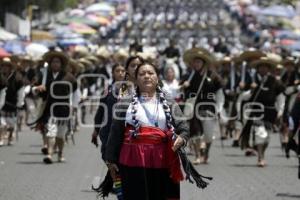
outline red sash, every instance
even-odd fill
[[[133,126],[127,126],[125,131],[125,135],[121,151],[119,160],[120,164],[131,167],[139,167],[161,169],[168,169],[168,170],[173,181],[177,183],[183,180],[183,175],[180,167],[180,163],[178,155],[171,148],[173,144],[171,132],[164,132],[160,129],[155,127],[140,127],[138,135],[136,138],[131,138],[131,133],[129,132],[133,130]]]

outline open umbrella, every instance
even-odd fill
[[[70,17],[59,20],[61,21],[58,22],[64,25],[67,25],[71,23],[80,23],[85,24],[94,28],[97,28],[101,25],[99,23],[94,21],[95,20],[91,20],[85,17],[82,17],[72,16]]]
[[[274,35],[275,35],[275,37],[282,39],[296,39],[294,40],[300,39],[300,34],[298,34],[295,32],[291,30],[282,30],[280,31],[276,31]]]
[[[300,41],[298,41],[293,44],[288,47],[293,51],[300,51]]]
[[[31,36],[33,41],[40,40],[49,40],[51,41],[55,39],[54,34],[53,36],[50,32],[39,30],[34,30],[31,32]]]
[[[86,17],[91,20],[93,20],[97,22],[102,25],[106,25],[110,24],[110,20],[107,18],[102,16],[98,16],[94,14],[88,14]]]
[[[16,40],[10,40],[12,41],[8,41],[4,44],[3,48],[8,52],[14,54],[24,54],[25,52],[25,45],[22,41]]]
[[[108,3],[102,2],[103,3],[99,3],[93,4],[90,6],[86,8],[86,12],[108,12],[115,11],[115,7],[114,7]]]
[[[94,29],[84,24],[78,23],[70,23],[69,26],[74,32],[87,35],[91,35],[96,33],[98,32]]]
[[[71,16],[84,16],[85,15],[85,11],[81,9],[74,9],[70,11],[69,14]]]
[[[41,44],[36,43],[32,43],[27,46],[26,47],[25,49],[27,54],[31,56],[34,60],[37,60],[41,58],[45,53],[49,51],[49,49],[45,46]]]
[[[87,42],[85,39],[81,38],[73,38],[71,39],[63,39],[59,41],[58,40],[58,45],[64,47],[72,46],[81,45],[86,45],[87,43]]]
[[[272,6],[271,6],[261,10],[260,13],[260,14],[270,16],[281,17],[292,18],[296,16],[296,13],[294,9],[290,6],[274,5]]]
[[[4,50],[5,49],[0,48],[0,58],[8,57],[12,55],[10,54]]]
[[[18,36],[5,30],[2,28],[0,28],[0,40],[6,41],[9,40],[13,40],[17,39]]]
[[[284,39],[280,41],[280,44],[283,45],[287,46],[292,45],[295,43],[296,43],[296,41],[291,39]]]

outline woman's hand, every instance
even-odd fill
[[[110,172],[110,174],[113,180],[116,180],[118,172],[119,172],[119,170],[116,164],[114,163],[112,163],[106,162],[108,168]]]
[[[177,136],[177,137],[173,145],[172,150],[175,152],[176,151],[185,144],[185,140],[180,136]]]

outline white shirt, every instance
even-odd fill
[[[53,78],[56,79],[59,73],[60,72],[55,72],[57,73],[52,73]]]
[[[159,128],[162,130],[167,130],[165,113],[163,109],[163,105],[162,104],[157,102],[157,99],[158,98],[154,97],[150,99],[145,101],[141,100],[142,101],[141,103],[138,99],[136,118],[141,126],[148,126],[155,127],[155,123],[157,123]],[[132,104],[129,105],[126,115],[126,120],[125,122],[131,125],[134,125],[132,118],[132,112],[131,114],[132,108]]]
[[[175,79],[171,82],[170,82],[163,80],[163,90],[167,92],[167,93],[172,99],[179,98],[180,96],[180,89],[179,82]]]

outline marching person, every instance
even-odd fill
[[[101,147],[101,158],[105,161],[106,144],[108,139],[111,126],[113,118],[114,107],[117,102],[121,99],[126,97],[132,95],[134,91],[135,75],[135,71],[138,65],[140,65],[143,61],[142,57],[136,56],[131,56],[127,60],[125,68],[120,64],[115,64],[113,67],[113,83],[108,87],[107,92],[104,97],[100,99],[100,104],[97,110],[94,120],[95,125],[93,134],[92,135],[92,142],[97,148],[98,146],[97,136],[98,138],[98,135],[102,144]],[[109,183],[114,182],[108,170],[104,182]],[[101,192],[103,184],[100,184],[98,188],[92,188],[96,191]],[[107,195],[114,190],[112,189],[104,192],[104,196],[108,196]]]
[[[92,141],[97,147],[98,145],[97,140],[97,136],[101,137],[100,138],[101,144],[102,142],[101,149],[102,159],[105,160],[104,158],[106,146],[106,144],[112,120],[113,107],[118,100],[121,96],[123,92],[125,84],[121,82],[125,80],[126,70],[125,72],[125,67],[119,64],[115,64],[112,68],[113,81],[111,85],[105,90],[107,90],[103,97],[100,100],[100,104],[97,110],[95,117],[94,116],[95,127],[92,139]]]
[[[4,132],[8,131],[8,145],[12,145],[13,141],[13,135],[14,131],[17,131],[16,127],[17,121],[17,115],[18,109],[22,107],[24,104],[24,84],[22,76],[17,70],[16,72],[16,64],[15,64],[8,58],[4,58],[1,63],[1,76],[4,78],[7,85],[5,100],[4,106],[2,107],[1,114],[1,119],[4,124],[5,130],[4,128]],[[18,135],[15,136],[18,137]]]
[[[48,64],[49,66],[47,70],[46,82],[43,86],[41,77],[36,87],[32,88],[33,92],[43,97],[44,101],[44,109],[42,117],[39,119],[38,124],[41,124],[46,133],[46,137],[48,146],[48,150],[47,155],[44,159],[44,163],[49,164],[53,163],[53,157],[52,159],[55,143],[58,148],[58,162],[64,162],[65,160],[63,153],[65,140],[65,135],[68,130],[68,126],[71,114],[70,101],[70,95],[75,91],[77,87],[77,83],[75,77],[66,71],[68,63],[68,58],[64,53],[55,51],[51,51],[44,55],[44,59]]]
[[[249,48],[251,49],[242,52],[236,60],[237,68],[238,68],[237,72],[240,78],[240,82],[238,88],[239,93],[236,105],[236,107],[238,119],[235,124],[236,130],[236,135],[235,140],[240,139],[240,137],[243,127],[245,123],[245,119],[243,118],[244,114],[244,105],[248,102],[244,98],[254,87],[256,85],[255,80],[256,69],[252,67],[251,63],[262,57],[266,54],[258,50],[253,49]],[[245,146],[245,156],[254,156],[256,155],[255,151],[251,145],[249,144],[244,144]]]
[[[136,79],[137,89],[136,94],[132,97],[122,99],[117,105],[115,112],[115,117],[112,123],[110,134],[107,144],[105,157],[113,179],[117,178],[117,173],[121,177],[122,185],[122,191],[124,200],[128,200],[137,199],[141,200],[152,199],[160,200],[171,199],[180,199],[179,182],[183,178],[180,169],[180,162],[174,151],[185,145],[189,137],[189,130],[185,121],[181,119],[182,115],[180,109],[174,101],[167,100],[159,85],[158,74],[156,66],[146,62],[139,65],[136,70]],[[172,140],[172,135],[176,132],[177,138],[173,144]]]
[[[210,147],[216,135],[220,135],[219,117],[224,105],[224,96],[221,79],[217,73],[211,70],[214,60],[211,54],[207,50],[200,48],[194,48],[187,50],[184,54],[184,62],[194,70],[195,72],[190,82],[184,83],[186,90],[186,98],[192,97],[196,98],[194,106],[192,105],[193,109],[190,121],[190,126],[191,136],[193,137],[194,149],[196,158],[193,164],[201,164],[199,163],[207,164],[208,162]]]
[[[265,158],[265,151],[268,146],[271,132],[273,131],[273,125],[280,120],[283,114],[285,101],[284,91],[284,87],[282,83],[276,79],[272,72],[276,67],[277,63],[267,57],[263,57],[258,60],[253,62],[251,65],[257,69],[257,74],[255,80],[256,85],[253,86],[254,90],[249,91],[248,95],[244,95],[245,99],[249,98],[250,109],[250,113],[247,117],[247,121],[243,129],[241,137],[241,147],[244,148],[251,143],[250,139],[253,141],[253,145],[258,154],[258,158],[257,167],[263,167],[266,165]]]
[[[286,70],[283,74],[281,78],[282,81],[286,89],[285,90],[286,100],[284,113],[283,118],[283,126],[281,144],[282,144],[282,148],[285,148],[287,144],[289,138],[289,134],[288,121],[293,105],[297,96],[297,87],[300,83],[300,75],[298,71],[297,70],[295,61],[292,57],[288,57],[283,60],[282,64]]]
[[[222,82],[224,94],[225,94],[225,99],[224,108],[220,118],[221,123],[221,139],[227,139],[229,133],[229,135],[234,138],[232,146],[236,148],[239,144],[238,143],[238,139],[236,136],[235,122],[236,118],[236,103],[238,92],[237,90],[239,85],[240,79],[239,81],[240,78],[236,72],[235,66],[233,61],[231,57],[224,57],[220,62],[221,69],[220,70],[220,75],[222,76],[223,80]]]
[[[1,72],[0,75],[0,111],[3,107],[5,102],[7,86],[6,87],[6,83],[2,74]],[[5,127],[3,123],[1,122],[4,121],[0,119],[1,120],[0,123],[0,147],[4,145],[4,139]],[[1,67],[1,63],[0,65]]]
[[[142,57],[136,56],[132,56],[128,58],[124,71],[122,70],[123,66],[120,64],[115,64],[113,67],[113,82],[107,89],[107,91],[104,97],[100,99],[100,104],[105,104],[107,107],[107,122],[103,128],[98,126],[103,123],[104,119],[103,113],[104,115],[103,105],[99,105],[94,120],[95,124],[95,128],[92,137],[92,143],[98,146],[97,137],[98,135],[102,143],[101,150],[102,157],[104,161],[104,159],[106,144],[107,139],[110,128],[112,117],[113,105],[120,99],[133,93],[133,89],[135,81],[135,71],[138,65],[140,65],[143,61]],[[119,84],[121,81],[125,81],[125,83]],[[118,83],[117,85],[114,83]]]

